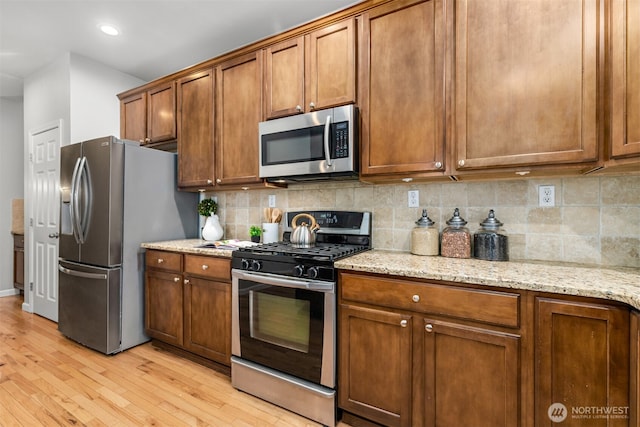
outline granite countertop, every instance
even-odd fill
[[[340,269],[444,281],[484,285],[507,288],[600,298],[626,303],[640,310],[640,269],[624,268],[602,268],[585,266],[557,265],[550,263],[522,262],[494,262],[472,259],[460,259],[440,257],[417,256],[404,252],[373,250],[351,256],[335,262],[335,266]]]
[[[186,239],[184,240],[176,240],[152,242],[146,242],[141,244],[141,247],[148,249],[162,250],[166,251],[186,253],[204,255],[231,258],[233,250],[227,249],[205,248],[198,247],[212,242],[199,239]]]

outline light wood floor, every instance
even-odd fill
[[[229,378],[212,370],[159,349],[147,343],[113,356],[106,356],[81,346],[63,336],[58,332],[56,323],[21,310],[22,296],[0,298],[0,423],[1,427],[20,426],[281,426],[319,426],[309,420],[234,389]],[[348,426],[340,422],[340,427]]]

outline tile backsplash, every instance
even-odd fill
[[[373,246],[377,249],[409,252],[411,230],[425,207],[441,232],[457,206],[471,233],[476,231],[490,209],[494,209],[497,218],[504,223],[503,231],[509,235],[510,260],[541,260],[609,266],[640,267],[640,175],[613,176],[530,179],[505,181],[370,185],[355,181],[297,184],[285,189],[274,189],[231,192],[213,192],[206,195],[218,197],[220,220],[225,229],[225,238],[247,239],[250,225],[263,223],[262,210],[268,206],[268,195],[276,195],[276,206],[284,210],[308,210],[335,209],[373,212]],[[539,185],[553,185],[555,189],[555,207],[538,207],[538,189]],[[420,208],[408,208],[408,190],[419,190]]]

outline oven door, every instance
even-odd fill
[[[247,272],[235,269],[232,272],[232,351],[233,355],[311,382],[333,388],[335,384],[335,312],[336,308],[335,283],[302,279],[294,279],[275,275]]]

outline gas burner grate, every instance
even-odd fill
[[[304,258],[334,260],[369,249],[369,247],[365,245],[325,244],[321,243],[309,248],[297,248],[286,242],[273,243],[266,244],[240,249],[244,254],[249,253],[279,256],[290,256]]]

